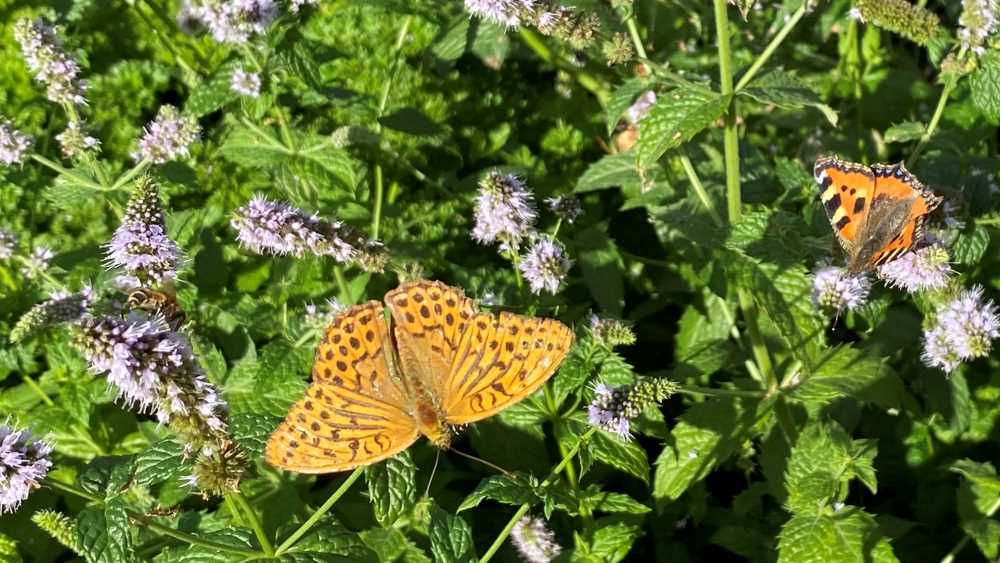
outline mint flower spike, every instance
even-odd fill
[[[514,174],[502,174],[495,170],[490,172],[481,180],[474,211],[475,224],[472,233],[472,239],[484,245],[498,244],[502,252],[517,252],[522,241],[534,233],[534,223],[537,217],[533,195],[522,180]]]
[[[861,21],[869,22],[877,26],[900,35],[920,45],[925,45],[940,33],[941,28],[938,16],[929,10],[911,3],[906,0],[855,0],[856,13]]]
[[[10,340],[15,343],[20,342],[40,330],[62,324],[76,322],[87,312],[94,299],[94,293],[92,287],[86,286],[78,293],[58,292],[51,295],[49,299],[41,303],[37,304],[21,317],[10,332]]]
[[[53,249],[43,245],[35,246],[29,256],[25,257],[24,262],[21,268],[21,273],[28,279],[35,279],[43,274],[50,266],[52,258],[55,256]]]
[[[464,5],[467,11],[472,15],[486,20],[493,23],[511,28],[519,26],[523,17],[529,14],[534,5],[534,0],[465,0]]]
[[[71,159],[82,155],[91,150],[99,150],[100,141],[94,137],[88,135],[79,122],[75,121],[71,121],[63,132],[56,135],[56,139],[59,141],[62,154],[64,158]]]
[[[131,155],[136,160],[147,160],[155,164],[163,164],[167,162],[190,156],[190,146],[198,140],[201,132],[200,127],[195,119],[181,114],[178,109],[170,105],[165,105],[160,107],[156,118],[145,127],[144,132],[138,143],[137,149]]]
[[[963,11],[959,19],[960,28],[958,35],[961,40],[963,49],[970,51],[980,56],[984,54],[986,41],[997,29],[1000,20],[997,13],[998,8],[996,0],[962,0]]]
[[[551,197],[545,200],[550,210],[560,219],[568,224],[573,224],[583,212],[579,199],[573,195],[567,194]]]
[[[13,127],[13,125],[8,119],[0,118],[0,164],[7,166],[14,164],[20,164],[24,159],[31,147],[32,143],[32,138]]]
[[[992,341],[1000,336],[1000,318],[997,313],[997,308],[992,300],[984,301],[982,286],[976,286],[969,290],[965,290],[938,310],[932,322],[932,326],[924,332],[924,347],[921,357],[926,366],[939,368],[948,373],[952,372],[965,361],[988,356],[992,347]]]
[[[182,260],[182,253],[177,244],[167,236],[159,193],[159,187],[151,177],[143,176],[137,180],[120,225],[116,230],[107,246],[107,265],[124,269],[125,273],[118,281],[124,288],[151,287],[173,282],[177,277],[177,271]]]
[[[18,21],[15,25],[13,31],[15,39],[20,45],[24,59],[37,80],[46,85],[46,96],[52,102],[74,106],[84,106],[87,102],[83,94],[86,88],[85,83],[79,79],[80,67],[64,50],[54,28],[40,19],[30,19],[26,18]]]
[[[388,260],[388,255],[383,244],[365,237],[355,229],[338,221],[329,221],[307,213],[282,202],[273,202],[261,195],[255,195],[248,204],[236,210],[231,221],[232,226],[237,232],[237,239],[241,246],[261,254],[291,255],[297,257],[312,254],[318,256],[328,256],[341,263],[355,263],[366,271],[379,272],[383,270]]]
[[[19,430],[3,424],[0,428],[0,515],[14,512],[46,476],[52,465],[50,457],[53,448],[43,441],[33,440],[28,430]]]
[[[263,33],[279,15],[279,8],[275,0],[208,0],[201,6],[191,8],[192,13],[209,31],[215,40],[221,43],[240,44],[246,44],[253,36]]]
[[[588,422],[593,426],[616,435],[623,440],[629,440],[631,436],[631,421],[639,417],[646,408],[665,400],[674,394],[679,388],[677,383],[665,378],[641,378],[636,383],[617,388],[613,388],[603,383],[598,383],[594,388],[595,396],[588,408]]]
[[[554,534],[548,529],[547,522],[539,517],[524,515],[514,526],[511,530],[510,537],[515,547],[524,560],[530,563],[547,563],[557,557],[562,551],[561,546],[556,542]]]
[[[865,274],[851,275],[845,269],[833,266],[825,266],[813,272],[813,300],[816,305],[827,311],[838,315],[846,310],[854,310],[864,305],[868,297],[870,289],[870,282]]]
[[[877,268],[877,275],[891,286],[901,288],[910,293],[919,291],[940,290],[946,288],[953,273],[949,261],[948,251],[941,244],[934,244],[915,250],[908,251],[898,258]]]
[[[519,267],[532,292],[539,295],[544,291],[553,294],[557,294],[573,263],[566,255],[565,249],[558,241],[545,237],[538,237],[521,260]]]
[[[588,328],[591,335],[595,341],[609,348],[614,348],[620,346],[627,346],[635,343],[636,337],[630,325],[623,321],[617,319],[601,317],[595,314],[591,314],[588,320]]]

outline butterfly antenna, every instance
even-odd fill
[[[429,491],[435,475],[441,455],[441,450],[437,448],[437,452],[434,465],[433,464],[432,472],[427,484],[424,497],[426,498],[429,497]]]
[[[510,472],[499,466],[479,457],[469,454],[464,453],[456,449],[452,449],[451,451],[455,453],[471,460],[476,461],[485,465],[499,472],[508,477],[513,477],[513,473]]]

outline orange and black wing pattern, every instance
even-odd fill
[[[832,226],[845,252],[851,254],[858,245],[858,235],[866,221],[875,188],[875,176],[871,168],[867,166],[842,160],[834,156],[822,156],[815,161],[814,176],[820,187],[822,203]]]

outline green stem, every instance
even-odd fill
[[[551,51],[538,33],[526,27],[520,27],[519,34],[523,42],[543,60],[555,66],[573,77],[578,83],[595,96],[602,108],[606,107],[610,96],[607,86],[593,75],[577,67]]]
[[[690,159],[682,148],[679,152],[680,154],[679,158],[683,168],[697,196],[709,213],[716,226],[723,227],[725,223],[719,214],[712,200],[703,185]]]
[[[120,189],[126,184],[133,179],[147,170],[151,163],[148,159],[143,159],[127,172],[118,178],[109,190],[114,191]]]
[[[639,33],[637,28],[634,10],[626,19],[625,23],[637,55],[641,59],[646,59],[647,55]]]
[[[940,560],[940,563],[951,563],[954,561],[955,557],[969,541],[970,537],[967,533],[963,537],[947,555]],[[1000,498],[999,496],[995,502],[990,506],[985,515],[985,518],[991,518],[1000,508]]]
[[[334,276],[341,295],[342,302],[346,303],[350,302],[350,293],[342,268],[338,265],[334,265]]]
[[[379,236],[382,208],[384,195],[383,174],[383,170],[380,163],[376,162],[374,166],[374,185],[373,206],[371,232],[371,238],[377,240]]]
[[[757,321],[758,312],[750,294],[746,289],[740,288],[738,292],[739,301],[746,327],[746,332],[749,338],[755,362],[763,377],[769,392],[777,388],[778,384],[767,347]]]
[[[239,491],[234,491],[227,494],[227,498],[231,498],[236,505],[240,507],[264,552],[268,556],[274,555],[274,549],[268,537],[254,508]]]
[[[288,154],[294,154],[294,151],[290,145],[287,146],[267,132],[262,129],[250,120],[245,117],[241,117],[240,122],[274,147]]]
[[[127,512],[130,519],[161,535],[173,538],[186,544],[251,558],[256,558],[262,555],[261,552],[235,548],[231,546],[202,539],[160,524],[151,520],[145,515],[129,510]],[[51,479],[47,479],[44,484],[50,488],[78,496],[98,504],[104,504],[105,499],[92,494],[77,487]]]
[[[346,492],[363,473],[363,468],[359,467],[353,471],[335,492],[328,498],[326,502],[303,523],[296,531],[277,547],[275,551],[275,556],[279,556],[285,552],[291,547],[321,519]]]
[[[742,89],[750,82],[769,59],[777,48],[786,38],[804,15],[809,4],[808,2],[803,2],[799,9],[795,11],[763,51],[757,58],[735,86],[735,90],[738,91]]]
[[[480,558],[479,563],[486,563],[492,558],[503,544],[514,526],[527,512],[530,509],[531,503],[525,503],[518,509],[484,555]],[[564,467],[569,464],[579,451],[582,445],[596,432],[596,428],[590,428],[582,435],[570,451],[564,455],[560,463],[552,469],[548,477],[541,483],[540,488],[546,487],[562,472]]]
[[[764,398],[765,391],[755,390],[721,389],[717,388],[708,388],[688,385],[683,387],[678,388],[676,392],[684,394],[704,396],[733,397],[758,398]]]
[[[921,137],[917,145],[907,160],[905,164],[909,167],[914,166],[919,157],[934,134],[939,124],[950,95],[954,87],[954,83],[946,84],[938,101],[935,111],[925,132]]]
[[[724,140],[724,153],[727,193],[727,210],[730,223],[735,223],[739,220],[741,213],[741,194],[739,152],[735,101],[731,99],[734,92],[727,6],[727,0],[714,0],[717,40],[720,74],[720,92],[722,96],[729,99],[729,107],[725,117]]]
[[[76,174],[57,163],[43,156],[33,152],[29,157],[54,171],[61,176],[66,176],[72,178],[75,182],[83,185],[96,191],[105,191],[106,188],[94,182],[88,180]]]
[[[777,401],[774,406],[776,418],[779,426],[786,439],[787,443],[790,448],[794,447],[798,439],[798,433],[790,407],[784,397],[778,397]]]

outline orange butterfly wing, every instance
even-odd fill
[[[891,262],[923,241],[923,226],[929,213],[941,203],[942,198],[934,194],[915,177],[907,171],[903,163],[892,165],[875,164],[872,168],[876,177],[875,196],[871,219],[891,223],[885,227],[890,231],[882,237],[873,226],[873,240],[881,239],[879,248],[866,257],[866,266],[870,268]],[[886,200],[888,208],[894,205],[898,208],[894,213],[886,212],[891,217],[887,220],[882,212],[877,212],[874,207]],[[895,225],[901,221],[901,226]]]
[[[856,246],[859,233],[863,228],[875,189],[875,177],[870,168],[863,165],[845,161],[833,156],[824,156],[817,159],[814,169],[814,175],[821,188],[821,200],[833,228],[846,252],[851,253]]]
[[[400,388],[391,366],[391,344],[381,302],[372,301],[353,307],[340,315],[328,329],[317,350],[313,371],[313,382],[306,392],[306,396],[291,408],[286,418],[271,435],[265,448],[265,459],[271,466],[303,473],[323,473],[347,470],[391,457],[410,446],[419,436],[418,429],[410,410],[408,395]]]
[[[553,375],[567,354],[574,340],[573,332],[559,321],[518,315],[502,311],[498,318],[482,312],[475,317],[463,335],[452,363],[443,404],[448,422],[452,424],[466,424],[489,417],[531,395]]]

